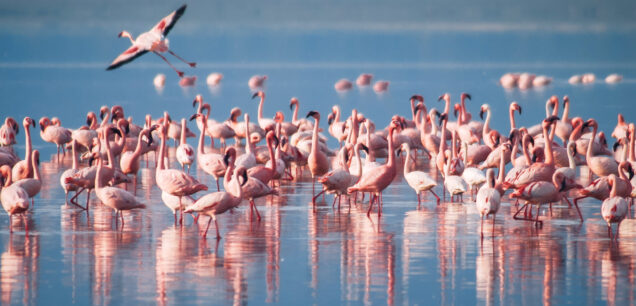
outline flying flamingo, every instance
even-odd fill
[[[195,157],[194,155],[195,151],[194,151],[193,147],[186,142],[186,119],[182,117],[181,124],[181,130],[180,143],[176,150],[176,156],[177,160],[181,165],[183,170],[185,171],[185,166],[189,167],[188,168],[187,172],[190,172],[191,165],[194,161]]]
[[[432,190],[438,184],[429,175],[422,171],[417,170],[412,172],[410,169],[411,162],[410,149],[409,145],[406,143],[402,145],[402,150],[406,151],[407,156],[406,156],[404,168],[404,177],[410,187],[416,192],[418,200],[418,207],[421,202],[421,193],[428,191],[434,195],[437,200],[438,205],[440,201],[439,196]]]
[[[212,175],[216,182],[218,192],[220,189],[218,178],[223,176],[225,173],[227,165],[224,161],[224,156],[217,153],[205,152],[205,130],[207,129],[207,125],[210,108],[209,104],[205,103],[202,108],[208,111],[207,114],[199,113],[193,115],[189,120],[193,120],[198,117],[202,118],[203,126],[200,133],[197,151],[197,164],[205,173]],[[235,149],[231,148],[226,150],[226,154],[236,154]]]
[[[193,204],[188,207],[183,211],[186,213],[191,213],[196,212],[200,215],[202,214],[207,215],[210,217],[205,231],[202,236],[206,237],[211,221],[214,220],[216,231],[216,239],[221,239],[219,232],[218,224],[216,216],[225,212],[231,209],[237,208],[241,203],[243,194],[239,185],[239,188],[232,188],[238,191],[235,195],[229,192],[216,192],[205,195],[200,198]],[[239,183],[239,173],[243,179],[243,186],[248,180],[248,179],[245,167],[240,167],[235,170],[233,175],[229,173],[232,169],[229,167],[224,179],[224,186],[229,186],[230,182],[234,182]],[[234,176],[232,180],[228,179],[230,176]]]
[[[618,195],[617,190],[616,175],[610,174],[608,178],[608,182],[611,187],[611,189],[609,197],[603,201],[601,208],[601,212],[603,219],[607,222],[608,228],[608,234],[611,239],[612,235],[612,231],[611,226],[613,222],[617,224],[616,236],[615,234],[614,239],[617,239],[619,231],[620,224],[622,220],[626,217],[629,205],[626,198]]]
[[[9,216],[9,222],[10,232],[13,232],[12,225],[12,216],[18,214],[22,214],[26,230],[28,230],[25,213],[29,207],[28,193],[22,188],[11,183],[12,179],[11,168],[7,165],[0,166],[0,172],[4,180],[4,186],[0,192],[0,201],[3,207]]]
[[[493,234],[494,230],[495,216],[499,208],[501,200],[501,196],[498,191],[495,187],[495,183],[494,170],[489,168],[486,173],[486,183],[481,187],[477,193],[476,200],[476,208],[479,213],[481,217],[481,234],[483,238],[483,222],[485,216],[492,215],[493,217]]]
[[[129,32],[125,31],[120,32],[118,37],[128,37],[133,45],[117,57],[109,66],[106,70],[113,70],[133,60],[149,51],[154,53],[163,59],[170,67],[176,71],[179,77],[183,77],[184,73],[176,69],[161,53],[167,52],[192,67],[196,67],[196,63],[192,62],[188,62],[169,49],[169,41],[166,37],[172,28],[185,11],[187,5],[184,5],[164,18],[150,30],[141,34],[135,40]]]
[[[29,126],[31,125],[35,128],[35,121],[29,117],[25,117],[23,121],[23,125],[25,132],[25,140],[26,145],[25,152],[25,159],[16,163],[13,167],[12,172],[12,178],[14,182],[21,179],[25,178],[29,178],[33,176],[33,172],[31,160],[32,148],[31,135]]]

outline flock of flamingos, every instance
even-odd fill
[[[570,116],[570,98],[553,96],[546,101],[546,117],[533,126],[521,127],[515,124],[515,115],[522,115],[522,108],[514,101],[509,106],[510,131],[498,131],[490,127],[491,110],[488,104],[481,105],[479,121],[466,110],[466,100],[472,98],[468,93],[461,94],[459,103],[452,103],[449,93],[438,98],[445,104],[441,113],[434,108],[427,109],[422,96],[414,94],[410,99],[412,114],[407,117],[393,115],[387,126],[381,126],[353,108],[349,117],[337,106],[333,106],[325,124],[320,113],[312,110],[303,118],[298,116],[300,106],[297,98],[291,98],[292,119],[287,122],[281,110],[272,119],[263,116],[266,94],[260,90],[252,96],[260,99],[257,121],[237,107],[231,110],[229,119],[220,122],[210,118],[211,106],[198,94],[193,102],[193,116],[174,121],[166,111],[159,119],[146,114],[144,125],[135,124],[119,105],[88,112],[85,125],[75,129],[64,128],[58,118],[41,117],[38,122],[27,116],[22,121],[26,147],[22,161],[14,149],[21,129],[17,121],[9,116],[0,128],[0,171],[2,182],[0,200],[9,217],[10,231],[14,214],[26,217],[34,208],[33,203],[43,184],[39,172],[39,151],[32,149],[31,128],[39,127],[41,139],[57,146],[59,156],[69,150],[73,157],[72,168],[61,173],[60,184],[66,194],[66,204],[88,211],[92,191],[101,203],[113,209],[124,227],[123,211],[147,207],[136,196],[137,174],[141,167],[156,167],[155,177],[163,202],[173,213],[175,225],[183,222],[183,213],[193,214],[195,223],[202,214],[209,217],[203,237],[214,220],[217,239],[221,238],[216,217],[248,200],[250,218],[257,223],[261,219],[255,199],[278,194],[277,186],[302,179],[307,168],[313,183],[313,210],[319,195],[334,194],[332,206],[341,206],[342,197],[346,197],[348,205],[368,205],[367,216],[375,212],[380,219],[383,208],[382,194],[400,173],[397,164],[404,163],[404,178],[417,195],[418,206],[427,193],[439,205],[450,205],[435,193],[437,184],[442,184],[443,195],[467,205],[475,205],[483,220],[490,215],[493,221],[507,190],[511,205],[519,206],[513,218],[542,226],[540,206],[557,204],[570,206],[584,222],[577,203],[581,198],[592,197],[602,201],[601,213],[608,226],[608,236],[616,240],[620,223],[628,214],[636,180],[632,180],[636,164],[634,124],[628,124],[621,114],[611,136],[617,139],[612,149],[608,148],[606,136],[598,130],[597,120]],[[216,182],[202,182],[189,174],[193,165],[213,177]],[[328,148],[325,130],[339,142],[339,148]],[[196,149],[186,142],[187,137],[199,137]],[[196,123],[198,136],[188,128],[188,120]],[[174,140],[175,150],[168,150],[169,140]],[[581,185],[586,172],[589,184]],[[611,224],[618,224],[615,235]],[[206,144],[206,137],[211,137],[211,145]],[[234,146],[226,143],[234,137]],[[463,194],[470,194],[470,200],[464,199]],[[85,202],[78,197],[86,193]],[[180,165],[172,168],[175,159]],[[265,145],[257,145],[264,139]]]

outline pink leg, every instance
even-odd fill
[[[206,227],[206,230],[205,230],[203,235],[201,236],[205,238],[207,235],[208,230],[211,222],[212,221],[212,217],[211,219],[210,217]]]
[[[184,73],[183,72],[178,70],[162,55],[158,52],[157,53],[156,51],[152,53],[154,53],[163,59],[179,76],[179,77],[183,77]]]
[[[196,63],[194,62],[189,62],[182,58],[172,51],[170,50],[168,50],[169,53],[185,63],[189,65],[189,66],[193,68],[196,67]]]
[[[255,211],[257,216],[257,220],[260,221],[261,219],[260,213],[259,212],[255,204],[253,199],[251,200],[250,201],[250,202],[252,206]]]
[[[440,199],[438,195],[431,189],[429,191],[434,195],[437,200],[437,205],[441,204],[440,203]]]
[[[217,240],[220,240],[221,238],[219,231],[217,219],[216,221],[216,218],[214,218],[215,228],[216,228]]]

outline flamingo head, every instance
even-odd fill
[[[415,106],[414,110],[414,114],[412,115],[416,115],[418,111],[424,111],[422,112],[427,113],[425,105],[423,103],[419,103]]]
[[[560,118],[557,116],[551,116],[543,120],[542,125],[542,127],[547,128],[551,125],[556,123]]]
[[[414,101],[416,100],[420,102],[424,102],[424,98],[420,95],[413,95],[410,99],[410,101]]]
[[[31,118],[27,116],[23,120],[23,126],[26,128],[30,127],[28,126],[31,125],[32,127],[36,127],[35,121]],[[16,135],[17,133],[17,128],[13,129],[16,130]]]
[[[124,30],[125,31],[121,31],[118,35],[119,38],[124,37],[126,37],[132,40],[132,36],[129,32]]]
[[[567,146],[568,153],[573,156],[575,156],[577,154],[576,147],[576,143],[574,142],[569,142]]]
[[[104,116],[110,112],[110,109],[106,106],[102,106],[100,109],[100,119],[102,119],[103,121]]]
[[[231,109],[230,114],[230,118],[229,116],[228,120],[235,123],[237,122],[237,117],[241,115],[241,109],[237,107]]]
[[[456,103],[453,107],[453,109],[454,117],[457,118],[458,116],[458,111],[462,110],[461,109],[461,105]]]
[[[543,148],[539,147],[535,147],[532,151],[532,162],[540,162],[544,160],[544,152]]]
[[[442,113],[444,114],[439,115],[439,125],[441,126],[445,120],[448,120],[448,114],[446,113]]]
[[[40,155],[38,150],[33,150],[32,153],[32,158],[39,167],[40,164],[40,160],[39,155]]]
[[[500,144],[500,138],[501,136],[499,132],[495,130],[491,130],[489,133],[489,136],[494,144],[495,148],[496,147]]]
[[[111,117],[112,122],[115,122],[116,120],[125,118],[124,114],[123,107],[119,105],[116,105],[111,108],[111,112],[112,118]]]
[[[362,143],[358,143],[360,147],[360,149],[361,149],[367,153],[368,155],[369,153],[369,148],[365,145]]]
[[[519,114],[522,114],[522,109],[520,105],[516,102],[512,102],[510,105],[510,109],[511,111],[515,111],[515,110],[519,112]]]
[[[230,160],[231,158],[232,162],[235,160],[236,156],[236,151],[234,147],[231,147],[227,149],[223,159],[224,163],[226,166],[230,165]]]
[[[202,95],[198,94],[197,94],[192,104],[193,107],[195,107],[197,103],[203,103],[203,100]]]
[[[484,119],[483,115],[490,109],[490,106],[487,104],[482,104],[482,106],[481,106],[479,115],[482,120]]]
[[[470,94],[466,93],[462,93],[460,97],[461,101],[464,102],[466,98],[467,99],[470,100],[472,99]]]
[[[514,142],[520,134],[520,131],[517,129],[512,129],[508,137],[509,141],[509,142],[514,143]]]
[[[312,117],[317,120],[319,120],[320,116],[320,114],[316,111],[312,111],[314,110],[307,112],[306,118]]]
[[[259,97],[263,99],[265,98],[265,93],[262,91],[258,91],[252,95],[252,99],[257,98],[255,97]]]
[[[294,105],[297,105],[299,102],[297,98],[296,97],[292,97],[290,101],[289,107],[291,111],[292,110]]]
[[[327,116],[328,124],[329,125],[331,125],[333,123],[334,119],[334,113],[329,113],[328,118]]]
[[[445,100],[449,101],[450,100],[450,96],[449,93],[446,93],[438,97],[438,101]]]
[[[570,102],[568,94],[567,96],[566,94],[563,98],[563,105],[565,109],[566,104],[569,104]]]
[[[127,135],[129,134],[130,130],[130,125],[127,119],[119,119],[117,122],[117,126],[121,132],[122,132]]]
[[[41,131],[44,131],[51,123],[49,118],[47,117],[42,117],[39,121],[39,123]]]
[[[247,170],[245,167],[241,166],[239,166],[235,171],[235,175],[238,182],[239,174],[243,181],[244,182],[240,182],[241,187],[242,186],[246,184],[248,180]]]
[[[275,113],[274,120],[275,122],[280,123],[284,121],[284,114],[282,112],[278,111]]]
[[[621,125],[625,124],[625,120],[623,115],[621,114],[623,113],[619,113],[617,116],[617,120],[619,125]]]

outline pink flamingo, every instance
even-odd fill
[[[373,89],[376,93],[380,93],[385,92],[387,91],[390,83],[387,81],[382,80],[378,81],[374,84]]]
[[[223,155],[217,153],[205,152],[205,132],[207,128],[207,124],[210,108],[209,104],[204,104],[202,109],[209,110],[205,116],[203,113],[198,113],[192,116],[189,120],[193,120],[198,117],[202,117],[203,127],[200,133],[197,151],[197,164],[205,173],[212,175],[216,182],[218,192],[220,189],[218,178],[223,176],[225,173],[227,165],[225,164]],[[235,154],[234,150],[231,151]]]
[[[23,125],[25,132],[25,141],[26,145],[25,152],[25,159],[16,163],[13,167],[12,172],[12,179],[15,181],[25,178],[29,178],[33,176],[33,172],[31,160],[32,148],[31,135],[29,126],[31,125],[35,128],[35,121],[29,117],[25,117],[23,121]]]
[[[366,215],[369,216],[375,200],[379,206],[378,216],[381,216],[382,204],[382,191],[388,187],[395,177],[397,172],[396,167],[393,139],[393,134],[398,123],[393,122],[389,127],[388,148],[389,155],[387,163],[376,168],[372,171],[363,173],[358,182],[353,186],[348,188],[347,193],[360,192],[368,192],[372,193],[370,200],[369,208]]]
[[[188,62],[169,49],[169,40],[165,38],[181,16],[185,13],[186,5],[183,5],[178,9],[165,17],[150,30],[141,34],[135,39],[126,30],[119,33],[118,37],[128,37],[133,45],[117,57],[109,66],[106,70],[112,70],[121,66],[150,51],[162,58],[170,67],[176,71],[179,77],[183,77],[184,73],[176,69],[161,53],[167,52],[192,67],[196,67],[196,63],[192,62]]]
[[[263,87],[264,83],[267,79],[268,78],[267,75],[262,75],[264,76],[258,75],[253,75],[248,81],[248,86],[252,89]]]
[[[277,167],[278,166],[276,162],[272,162],[270,166],[262,165],[258,165],[247,170],[248,176],[258,179],[263,183],[268,184],[276,175],[278,170]],[[269,131],[266,136],[266,141],[267,147],[270,157],[270,161],[275,160],[275,156],[273,147],[273,143],[278,141],[273,131]]]
[[[206,229],[202,236],[206,237],[211,221],[214,220],[216,231],[216,239],[221,239],[216,216],[239,206],[242,200],[243,193],[239,185],[238,188],[232,188],[238,191],[235,195],[229,192],[216,192],[205,195],[200,198],[193,204],[188,207],[183,211],[186,213],[190,213],[197,212],[199,216],[202,214],[210,216]],[[228,168],[224,178],[224,186],[229,186],[230,182],[236,182],[238,185],[239,178],[239,174],[242,175],[243,181],[243,186],[248,180],[245,167],[240,167],[234,170],[234,175],[229,172],[234,169]],[[233,180],[228,179],[233,176]]]
[[[140,158],[143,152],[144,144],[143,138],[146,137],[148,140],[148,145],[153,144],[153,139],[150,134],[158,127],[153,125],[150,129],[145,129],[139,134],[136,147],[133,152],[128,151],[123,153],[120,158],[120,167],[123,173],[127,175],[132,173],[134,177],[135,184],[137,180],[137,176],[140,166]]]
[[[40,192],[42,185],[42,181],[40,177],[39,166],[40,161],[39,158],[39,150],[33,150],[31,160],[33,171],[33,178],[24,178],[14,182],[13,184],[24,189],[27,193],[32,203],[34,202],[33,198]]]
[[[594,156],[592,150],[594,145],[588,145],[586,156],[586,161],[589,168],[593,173],[599,176],[607,176],[610,174],[618,174],[618,165],[615,160],[611,157],[605,156]],[[587,125],[593,127],[593,132],[592,137],[589,142],[590,144],[594,143],[597,133],[598,129],[598,124],[595,119],[590,119],[587,121]]]
[[[95,179],[95,191],[97,196],[103,204],[115,210],[117,219],[117,213],[121,219],[123,230],[124,224],[123,211],[140,208],[145,208],[146,205],[138,201],[133,194],[121,188],[104,186],[101,177],[103,159],[99,158],[97,168]]]
[[[492,215],[493,217],[493,234],[494,232],[495,218],[499,208],[501,200],[501,196],[498,191],[495,187],[496,184],[493,169],[488,169],[486,173],[486,183],[481,187],[477,193],[475,206],[481,217],[481,234],[483,238],[483,222],[485,216]]]
[[[264,118],[263,115],[263,110],[265,98],[265,94],[262,90],[257,92],[252,95],[252,99],[257,98],[255,97],[260,97],[260,100],[258,108],[258,123],[261,128],[265,131],[274,130],[276,122],[273,120],[268,118]]]
[[[207,186],[201,183],[193,177],[181,171],[173,169],[166,169],[164,165],[166,146],[166,128],[165,123],[161,128],[161,141],[159,159],[155,175],[155,179],[158,187],[163,191],[180,198],[191,195],[197,192],[207,190]],[[167,113],[164,113],[164,118],[167,118]],[[180,206],[182,204],[180,200]]]
[[[53,125],[48,117],[42,117],[39,122],[41,131],[40,135],[43,140],[47,142],[55,143],[58,149],[57,153],[59,157],[60,149],[61,148],[64,155],[65,153],[64,145],[72,140],[71,131],[65,128]]]
[[[514,219],[519,220],[534,221],[536,226],[542,224],[542,221],[539,221],[539,211],[542,204],[557,202],[561,200],[565,184],[565,178],[563,173],[557,172],[553,174],[551,182],[543,181],[535,181],[521,186],[512,193],[510,195],[511,198],[518,198],[526,201],[526,203],[517,211],[513,217]],[[536,219],[530,219],[523,217],[518,217],[518,214],[530,204],[536,204],[537,208]]]
[[[7,165],[0,166],[0,172],[4,180],[4,186],[0,192],[0,201],[3,207],[9,216],[9,224],[10,232],[13,232],[12,225],[12,219],[13,215],[22,214],[26,231],[28,231],[28,227],[25,213],[29,207],[29,198],[27,192],[22,188],[12,183],[12,177],[11,168]]]
[[[367,86],[370,84],[373,77],[373,75],[371,74],[365,73],[361,73],[356,80],[356,84],[359,86]]]
[[[334,85],[335,90],[340,92],[342,91],[346,91],[350,90],[353,87],[352,82],[346,79],[339,79]]]
[[[516,102],[512,102],[510,105],[509,110],[510,125],[511,127],[510,132],[512,132],[515,128],[516,130],[516,124],[514,112],[517,110],[520,116],[522,113],[522,109],[520,105]]]
[[[181,130],[180,143],[176,150],[176,156],[177,160],[181,165],[183,170],[185,171],[185,166],[189,167],[187,171],[189,174],[191,166],[194,161],[195,157],[194,155],[195,151],[194,151],[193,147],[186,142],[186,119],[182,117],[181,124]]]
[[[608,181],[608,175],[603,177],[600,177],[591,182],[587,187],[580,189],[578,197],[574,199],[574,204],[578,207],[578,201],[585,198],[590,197],[600,200],[608,199],[611,188]],[[633,189],[632,185],[630,181],[634,176],[634,170],[629,162],[622,162],[619,166],[619,177],[615,180],[615,184],[617,191],[617,195],[621,197],[630,197]],[[627,175],[624,173],[627,172]]]
[[[315,188],[315,184],[317,177],[324,175],[329,171],[329,163],[326,155],[318,147],[318,134],[320,118],[320,114],[315,111],[311,111],[307,114],[306,118],[313,117],[315,120],[314,128],[312,136],[311,149],[308,157],[307,164],[309,168],[312,178],[312,197],[316,195]],[[312,202],[315,212],[315,198],[313,198]]]
[[[611,239],[612,235],[612,228],[611,230],[612,223],[617,223],[616,236],[615,234],[614,239],[618,238],[620,224],[625,217],[626,217],[629,205],[626,198],[618,195],[617,190],[616,175],[610,174],[608,178],[608,182],[611,187],[609,197],[604,200],[601,207],[601,212],[603,219],[607,222],[608,228],[608,234]]]
[[[79,170],[78,166],[77,147],[77,142],[74,138],[71,143],[72,157],[72,168],[65,170],[60,177],[60,183],[65,192],[65,202],[68,206],[69,201],[68,196],[68,192],[72,191],[78,192],[77,191],[79,187],[76,185],[71,183],[67,183],[67,178],[71,177],[76,174]]]
[[[432,189],[438,185],[429,175],[422,171],[417,170],[413,171],[410,170],[411,163],[410,148],[406,143],[402,145],[402,149],[407,152],[404,167],[404,177],[410,187],[416,192],[418,200],[418,207],[421,202],[421,197],[422,193],[428,191],[434,195],[437,200],[438,205],[440,201],[439,196]]]
[[[11,117],[7,117],[4,124],[0,128],[0,146],[9,146],[15,144],[16,142],[15,136],[19,133],[19,127],[16,121]]]

